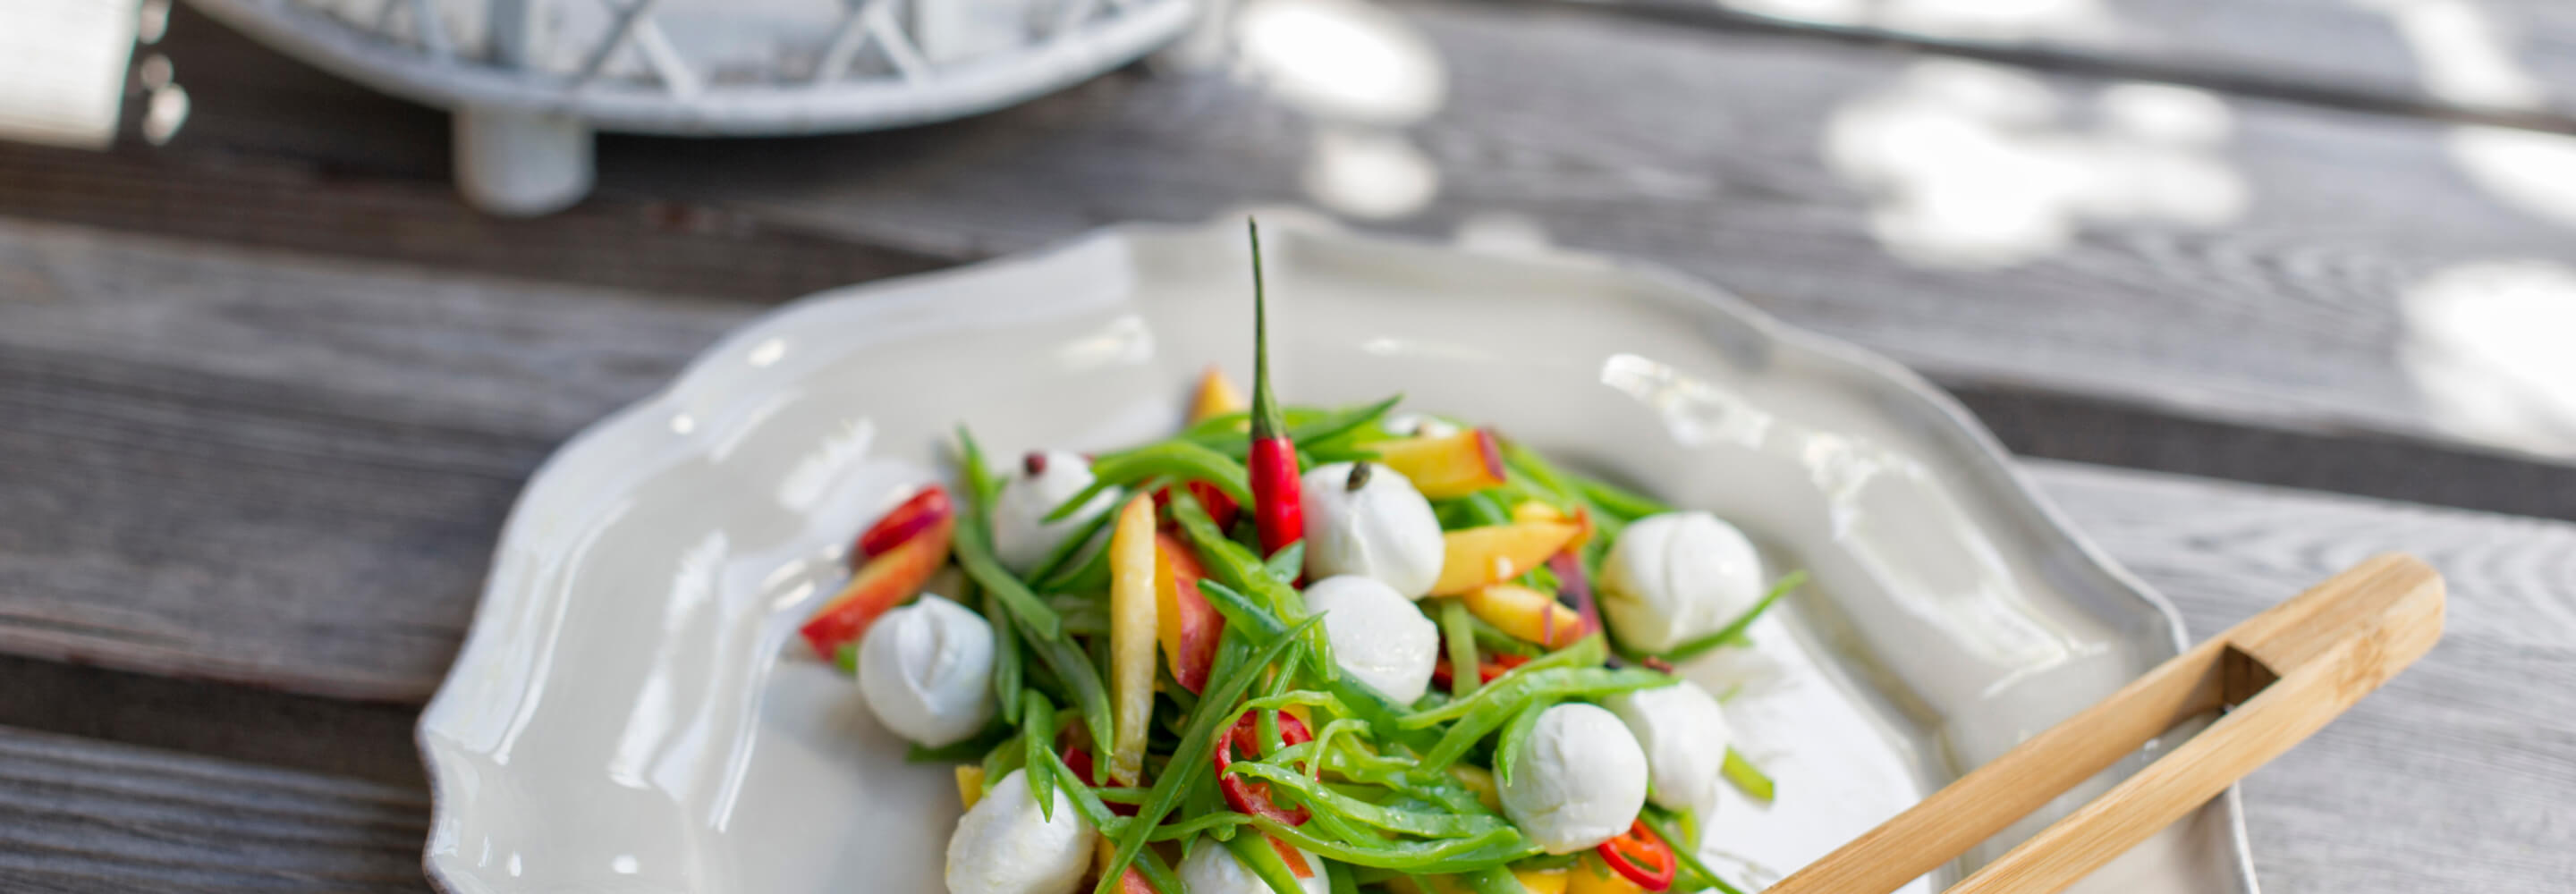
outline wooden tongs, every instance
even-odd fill
[[[2226,708],[2222,718],[2105,793],[1949,888],[1950,894],[2054,894],[2207,802],[2251,771],[2299,743],[2422,656],[2441,636],[2446,591],[2438,573],[2417,558],[2393,553],[2369,559],[2158,666],[2126,687],[1955,781],[1909,809],[1768,889],[1768,894],[1884,894],[1941,866],[2189,718]]]

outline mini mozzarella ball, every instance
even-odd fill
[[[1439,522],[1428,501],[1405,476],[1385,466],[1371,462],[1358,489],[1350,486],[1355,464],[1346,462],[1322,465],[1306,473],[1300,481],[1306,545],[1305,568],[1310,579],[1349,574],[1375,578],[1408,599],[1419,599],[1437,581],[1442,567],[1445,547]]]
[[[1409,704],[1421,698],[1427,688],[1439,649],[1437,627],[1416,604],[1377,579],[1342,574],[1312,583],[1302,594],[1307,609],[1324,617],[1322,623],[1337,666],[1399,704]]]
[[[1230,851],[1226,845],[1212,839],[1205,839],[1198,842],[1191,854],[1175,869],[1177,875],[1188,894],[1270,894],[1271,889]],[[1327,894],[1330,886],[1318,857],[1302,850],[1298,851],[1314,871],[1310,877],[1298,880],[1298,887],[1305,894]]]
[[[1431,415],[1415,413],[1402,413],[1388,416],[1381,425],[1382,429],[1391,434],[1409,437],[1445,437],[1457,434],[1463,430],[1455,424]]]
[[[972,737],[986,725],[994,712],[990,690],[995,647],[994,631],[983,617],[947,599],[927,595],[911,605],[888,611],[870,627],[858,645],[857,681],[868,707],[884,726],[911,741],[927,747],[946,746]]]
[[[1763,593],[1762,567],[1753,547],[1738,529],[1708,513],[1692,511],[1653,515],[1630,524],[1612,545],[1600,577],[1601,606],[1620,641],[1629,646],[1650,651],[1666,651],[1696,637],[1714,633],[1752,607]]]
[[[1591,848],[1629,829],[1644,803],[1649,778],[1645,754],[1616,715],[1591,704],[1569,703],[1544,710],[1517,756],[1500,796],[1506,815],[1533,841],[1550,854],[1565,854]]]
[[[1046,451],[1032,454],[1023,463],[1019,474],[1012,476],[997,499],[991,522],[996,557],[1009,569],[1024,574],[1031,571],[1067,538],[1078,534],[1085,521],[1120,504],[1120,495],[1110,490],[1103,491],[1064,519],[1048,523],[1044,518],[1065,501],[1071,499],[1094,482],[1089,461],[1079,454],[1060,451]]]
[[[960,819],[948,845],[945,877],[948,894],[1070,894],[1091,866],[1097,834],[1077,813],[1071,797],[1060,787],[1052,787],[1052,820],[1043,815],[1027,784],[1024,770],[1015,770],[1005,776]]]
[[[1620,719],[1644,752],[1649,770],[1649,796],[1656,805],[1675,810],[1691,809],[1714,803],[1724,757],[1730,743],[1730,730],[1719,701],[1695,683],[1684,681],[1674,685],[1620,694],[1604,699],[1604,706]]]

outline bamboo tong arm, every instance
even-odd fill
[[[2417,558],[2391,554],[2367,560],[2171,659],[2102,701],[2041,733],[1769,889],[1771,894],[1880,894],[1936,869],[2191,717],[2232,706],[2224,717],[2161,758],[1949,889],[1954,894],[2046,894],[2058,891],[2210,800],[2236,781],[2307,737],[2428,651],[2441,634],[2445,592],[2439,575]]]

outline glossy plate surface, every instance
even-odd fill
[[[539,471],[511,515],[470,637],[418,731],[437,801],[426,861],[431,878],[453,891],[941,892],[942,852],[958,809],[947,767],[905,765],[901,743],[874,723],[850,684],[791,642],[801,615],[839,581],[849,539],[918,483],[944,475],[948,431],[965,421],[998,457],[1042,445],[1091,450],[1157,437],[1176,427],[1188,382],[1211,359],[1243,374],[1249,355],[1248,259],[1239,223],[1118,228],[1044,254],[810,297],[771,314],[711,348],[670,387],[577,436]],[[1567,462],[1733,520],[1761,545],[1774,569],[1807,568],[1814,581],[1753,628],[1754,648],[1706,658],[1688,670],[1728,702],[1739,745],[1780,780],[1777,804],[1725,803],[1709,824],[1706,855],[1742,880],[1765,885],[2175,653],[2185,638],[2172,610],[2076,537],[2015,475],[1991,437],[1916,376],[1859,350],[1792,330],[1704,285],[1634,264],[1540,252],[1491,253],[1367,238],[1276,220],[1265,241],[1283,398],[1306,403],[1352,402],[1402,391],[1409,407],[1487,421]],[[2079,891],[2171,894],[2254,891],[2232,793],[2090,879]],[[1910,891],[1934,890],[2038,828],[2028,823]]]

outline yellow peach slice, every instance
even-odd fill
[[[1444,533],[1444,564],[1429,593],[1433,595],[1458,595],[1486,585],[1503,582],[1529,571],[1566,547],[1580,531],[1576,524],[1560,522],[1521,522],[1510,524],[1470,528]]]
[[[1192,400],[1188,422],[1194,425],[1212,417],[1247,410],[1249,403],[1242,390],[1216,364],[1209,364],[1202,373]]]
[[[1494,584],[1468,591],[1462,600],[1470,613],[1517,639],[1538,644],[1550,649],[1561,648],[1579,641],[1586,632],[1583,620],[1575,610],[1536,590],[1514,584]]]
[[[1406,438],[1369,445],[1378,452],[1381,464],[1404,475],[1424,496],[1433,499],[1461,497],[1505,483],[1506,473],[1498,442],[1491,430],[1479,428],[1444,436]]]

